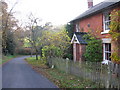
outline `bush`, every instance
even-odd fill
[[[30,55],[31,53],[31,48],[20,48],[22,49],[17,49],[16,52],[17,54],[24,55]],[[33,54],[34,54],[34,53],[33,52]]]
[[[84,37],[86,40],[88,44],[86,47],[86,51],[84,55],[85,59],[88,61],[94,62],[98,62],[102,61],[102,54],[103,56],[102,51],[102,41],[98,39],[97,39],[89,34],[85,35],[84,36]]]
[[[71,54],[69,54],[70,52],[67,54],[66,53],[63,57],[64,59],[68,58],[72,60],[73,55]]]
[[[120,61],[120,57],[117,52],[113,52],[115,53],[112,53],[111,58],[114,62],[119,63]]]
[[[49,46],[44,46],[42,49],[42,56],[45,57],[49,57],[47,56],[52,57],[60,57],[63,53],[61,49],[60,48],[53,45]]]

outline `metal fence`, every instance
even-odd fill
[[[104,65],[99,62],[89,62],[85,61],[79,62],[73,62],[72,60],[68,60],[60,58],[50,58],[49,60],[49,64],[50,66],[54,65],[55,67],[56,68],[67,73],[78,76],[79,77],[81,77],[85,79],[90,79],[92,81],[97,83],[100,87],[111,88],[116,88],[120,89],[120,65],[118,64],[116,64],[112,63],[112,62],[107,65]]]

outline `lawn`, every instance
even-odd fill
[[[99,88],[99,86],[95,83],[89,80],[74,76],[75,75],[71,75],[64,72],[62,72],[54,68],[54,69],[47,67],[47,65],[45,65],[45,61],[41,60],[42,59],[37,60],[36,61],[34,57],[30,57],[30,58],[25,59],[28,63],[29,64],[31,65],[33,69],[34,69],[38,72],[45,76],[46,77],[51,81],[55,83],[59,88]]]

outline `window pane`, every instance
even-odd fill
[[[108,60],[112,61],[111,60],[111,57],[110,59],[111,53],[108,53]]]
[[[109,60],[109,54],[107,52],[107,60]]]
[[[108,51],[108,43],[106,43],[105,46],[105,51]]]
[[[111,44],[109,44],[109,50],[111,53]]]
[[[108,17],[110,21],[111,19],[110,14],[112,13],[108,13]]]
[[[105,17],[105,21],[108,21],[109,20],[109,16],[107,14]]]
[[[110,55],[111,57],[111,44],[109,43],[105,43],[105,49],[104,53],[105,57],[104,55],[105,59],[106,60],[111,60]]]
[[[109,30],[110,28],[109,29],[110,22],[105,22],[105,30]]]
[[[76,32],[79,32],[80,28],[79,30],[79,24],[76,24]]]
[[[109,30],[110,28],[109,27],[111,18],[110,17],[110,13],[105,13],[104,16],[104,22],[105,30]]]
[[[105,53],[105,60],[107,60],[107,53]]]
[[[109,21],[110,19],[110,13],[106,13],[105,16],[105,21]]]

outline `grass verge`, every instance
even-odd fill
[[[4,56],[3,54],[2,58],[2,62],[0,62],[0,65],[3,64],[16,57],[21,56],[22,55],[10,55]]]
[[[95,83],[89,80],[74,76],[74,75],[67,74],[64,72],[58,70],[54,68],[55,69],[50,68],[47,66],[46,66],[44,61],[42,60],[35,60],[35,57],[31,57],[29,58],[24,59],[28,62],[28,65],[29,63],[32,67],[32,68],[46,77],[51,81],[55,83],[59,88],[98,88],[99,86]]]

